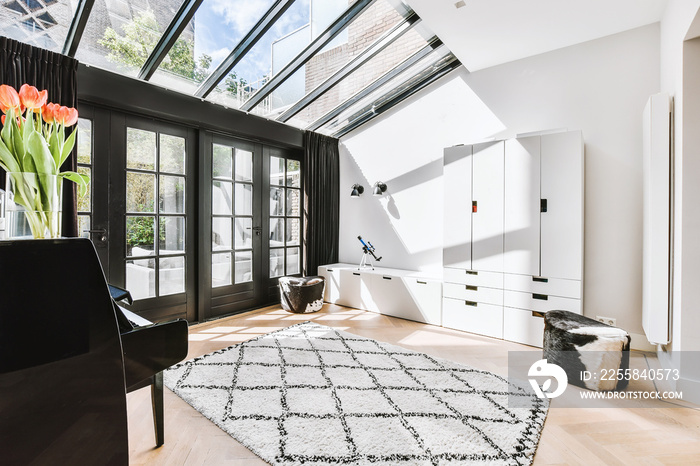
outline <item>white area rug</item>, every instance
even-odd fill
[[[165,372],[165,385],[225,431],[271,465],[461,465],[465,464],[520,465],[532,462],[547,411],[547,403],[522,391],[522,397],[532,400],[528,408],[508,408],[508,381],[497,375],[309,322],[305,322],[177,365]]]

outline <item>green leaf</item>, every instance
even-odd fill
[[[33,130],[28,140],[28,150],[32,157],[38,173],[57,174],[58,170],[56,164],[47,144],[42,135],[38,132],[34,131]]]
[[[20,172],[20,165],[5,144],[4,141],[0,141],[0,163],[7,172]]]
[[[60,155],[61,153],[57,133],[56,131],[50,131],[48,141],[49,149],[54,159],[56,166],[60,168],[62,164]]]
[[[60,167],[70,154],[75,144],[76,134],[78,129],[76,125],[76,127],[71,133],[63,145],[61,152],[61,156],[60,161],[57,165],[60,169]]]
[[[6,116],[6,120],[5,124],[2,129],[1,134],[2,139],[5,145],[9,148],[13,148],[14,144],[12,141],[12,127],[11,120],[14,119],[14,113],[12,109],[8,109]]]
[[[91,178],[87,175],[71,171],[67,171],[57,174],[64,178],[74,182],[78,185],[79,189],[79,195],[83,196],[87,193],[88,187],[88,183]]]
[[[12,130],[11,134],[12,144],[17,159],[23,162],[26,152],[26,148],[23,140],[21,131],[19,127],[15,118],[11,119],[11,126]]]

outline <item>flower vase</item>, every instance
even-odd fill
[[[6,229],[8,238],[32,237],[36,239],[47,238],[59,238],[61,234],[62,206],[62,177],[57,175],[27,172],[8,172],[6,180]]]

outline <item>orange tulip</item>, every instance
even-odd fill
[[[56,113],[61,106],[58,104],[52,103],[48,103],[42,107],[42,116],[45,122],[50,123],[54,123],[56,120]]]
[[[21,105],[19,96],[16,90],[11,86],[3,84],[4,85],[0,85],[0,109],[3,113],[7,113],[8,109],[15,109],[19,110]]]
[[[22,105],[31,110],[40,110],[47,101],[47,90],[39,91],[36,87],[23,84],[20,88],[19,95]]]
[[[62,105],[59,109],[54,109],[54,115],[57,122],[66,126],[71,126],[75,124],[78,120],[78,111],[74,108],[70,108]]]

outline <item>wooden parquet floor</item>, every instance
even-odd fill
[[[652,407],[638,408],[558,408],[556,398],[552,403],[535,459],[534,465],[700,465],[700,407],[656,401]],[[189,359],[208,353],[277,329],[308,320],[451,360],[506,376],[509,351],[540,351],[531,347],[338,306],[326,304],[318,313],[303,315],[290,314],[274,306],[190,327]],[[266,464],[246,448],[225,433],[170,391],[165,388],[165,446],[155,448],[149,392],[147,388],[128,394],[130,465],[238,465],[253,466]],[[655,357],[651,354],[632,359],[638,361],[654,363]]]

